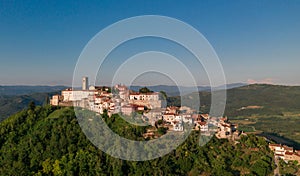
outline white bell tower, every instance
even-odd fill
[[[88,77],[83,77],[82,80],[82,90],[88,90]]]

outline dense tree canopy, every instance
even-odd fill
[[[73,109],[69,107],[61,108],[46,106],[37,106],[33,109],[24,110],[14,115],[0,123],[0,171],[1,175],[270,175],[273,171],[274,167],[272,155],[265,140],[252,135],[244,136],[237,145],[227,140],[221,140],[214,138],[204,147],[199,147],[199,136],[198,132],[193,132],[183,144],[167,155],[153,160],[140,162],[125,161],[111,157],[95,147],[86,137],[82,132],[74,113]],[[117,133],[125,137],[140,140],[144,140],[141,136],[146,129],[137,127],[128,123],[122,122],[123,119],[116,115],[109,117],[104,115],[103,117],[110,128]],[[256,148],[259,150],[251,150],[251,148]]]

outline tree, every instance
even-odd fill
[[[34,101],[30,101],[30,102],[28,106],[29,109],[33,111],[34,110],[36,106]]]
[[[167,128],[161,127],[159,127],[157,131],[160,135],[162,135],[166,134],[167,130]]]
[[[165,91],[160,91],[160,94],[164,97],[162,98],[167,99],[167,95]]]
[[[115,95],[119,94],[119,90],[115,88],[112,88],[111,90],[114,95]]]
[[[43,172],[43,173],[47,174],[51,174],[49,173],[51,172],[53,168],[52,167],[51,159],[50,158],[46,159],[46,160],[42,162]]]
[[[142,87],[144,88],[140,88],[139,91],[141,93],[152,93],[154,91],[152,91],[146,87]]]
[[[54,174],[55,175],[61,175],[62,173],[62,171],[60,165],[60,161],[59,160],[55,160],[55,162],[54,162],[52,171]]]
[[[48,94],[45,99],[44,105],[46,105],[50,103],[50,100]]]
[[[163,124],[163,120],[161,119],[157,121],[158,126],[159,125],[162,125]]]

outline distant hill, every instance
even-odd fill
[[[276,115],[281,114],[285,112],[291,112],[300,111],[300,86],[284,86],[276,85],[256,84],[233,88],[227,90],[227,99],[226,106],[225,115],[230,116],[235,116],[256,114],[267,115],[273,114]],[[203,92],[187,94],[181,98],[190,101],[191,104],[196,104],[195,97],[200,95],[201,107],[202,112],[208,112],[210,107],[211,97],[211,93],[208,91],[201,91]],[[179,96],[175,97],[170,97],[168,100],[170,105],[180,105],[180,97]]]
[[[66,88],[65,86],[22,86],[24,85],[16,86],[1,86],[0,84],[0,96],[4,96],[3,95],[7,96],[22,95],[26,95],[34,93],[55,92],[62,90]]]
[[[28,107],[29,102],[33,101],[37,105],[42,105],[46,103],[47,99],[54,94],[58,93],[60,92],[55,92],[51,93],[35,93],[26,95],[8,96],[0,96],[0,122],[8,117],[13,114],[14,114],[19,111]]]
[[[231,122],[238,124],[240,130],[255,133],[262,133],[261,136],[267,136],[271,139],[284,144],[290,145],[300,150],[300,86],[284,86],[278,85],[254,84],[227,90],[227,98],[224,115],[228,117]],[[177,96],[168,98],[168,104],[171,105],[180,106],[181,100],[188,102],[190,107],[196,104],[198,104],[195,97],[200,96],[201,106],[199,109],[202,113],[210,113],[211,96],[211,92],[207,91],[207,92],[192,93],[181,97]]]
[[[45,103],[45,102],[48,98],[47,97],[54,95],[52,94],[61,93],[59,92],[67,87],[63,86],[25,86],[22,85],[18,86],[0,86],[0,122],[4,119],[13,114],[25,108],[27,108],[28,103],[32,101],[37,105],[41,105]]]
[[[227,85],[227,101],[225,115],[230,116],[235,116],[257,114],[272,114],[276,115],[291,111],[299,111],[300,115],[300,86],[285,86],[261,84],[245,85],[237,83],[239,84],[233,84]],[[44,103],[47,96],[50,96],[55,93],[58,93],[66,87],[60,86],[49,87],[47,86],[26,86],[24,91],[21,90],[23,86],[15,86],[9,87],[3,86],[6,87],[2,91],[3,96],[0,93],[0,121],[8,116],[13,114],[26,107],[29,102],[32,101],[39,105]],[[149,89],[155,91],[163,91],[167,92],[169,96],[168,101],[170,105],[175,105],[180,106],[180,100],[178,88],[174,86],[159,85],[161,86],[150,86]],[[202,112],[208,112],[210,107],[211,96],[209,87],[199,87],[200,91],[201,109]],[[195,93],[187,93],[193,89],[187,87],[181,87],[187,94],[181,97],[191,102],[191,104],[195,104],[193,96],[199,96]],[[6,95],[13,94],[13,90],[17,90],[15,94],[20,94],[28,92],[39,91],[45,90],[46,88],[48,92],[55,92],[53,93],[36,93],[24,95],[8,96]],[[131,89],[138,91],[142,86],[132,86]],[[177,96],[170,97],[174,94]]]
[[[195,88],[191,87],[181,86],[175,86],[161,85],[157,85],[155,86],[147,86],[150,90],[155,91],[157,92],[162,91],[166,92],[168,96],[178,96],[180,95],[180,91],[178,90],[181,90],[182,95],[183,95],[195,92]],[[226,85],[226,89],[230,89],[247,85],[243,83],[233,83],[235,84],[230,84]],[[198,91],[210,91],[212,87],[208,86],[198,86]],[[132,90],[136,91],[145,86],[130,86],[131,91]],[[215,87],[216,90],[225,88],[224,87],[224,86],[218,86],[220,87]]]
[[[291,112],[300,111],[300,86],[285,86],[275,85],[257,84],[253,84],[255,85],[250,85],[232,89],[228,90],[227,95],[226,114],[234,116],[252,113],[265,114],[281,114],[285,112]],[[253,108],[254,106],[260,107],[262,108]]]

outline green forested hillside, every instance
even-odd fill
[[[227,99],[226,110],[225,114],[230,116],[247,115],[251,114],[274,115],[281,115],[286,112],[300,112],[300,86],[290,86],[268,85],[250,85],[242,87],[228,90],[227,95]],[[241,110],[240,108],[248,106],[261,106],[261,109],[249,109]]]
[[[111,157],[98,149],[89,142],[81,131],[73,112],[72,108],[54,108],[49,106],[39,107],[35,107],[31,105],[28,110],[24,110],[14,115],[0,123],[0,174],[3,175],[223,175],[272,175],[274,167],[272,155],[265,140],[252,135],[243,137],[239,143],[235,144],[226,140],[220,140],[213,138],[208,144],[203,147],[198,146],[198,140],[199,136],[197,132],[193,132],[187,140],[178,148],[166,156],[149,161],[139,162],[135,162],[125,161]],[[112,118],[108,118],[104,116],[105,120],[114,131],[120,133],[126,137],[131,138],[133,134],[139,138],[143,130],[138,127],[130,125],[122,126],[125,124],[120,117],[116,116]]]
[[[41,105],[47,103],[48,99],[49,101],[49,96],[50,96],[54,93],[33,93],[35,94],[24,95],[10,96],[4,95],[0,95],[0,122],[5,119],[11,115],[16,113],[17,112],[22,110],[23,109],[27,108],[27,105],[32,101],[36,103],[34,104]]]
[[[67,87],[63,86],[1,86],[0,84],[0,122],[11,115],[27,107],[28,103],[32,101],[39,105],[43,104],[47,101],[48,97],[59,92]]]
[[[56,108],[47,106],[31,108],[23,110],[0,123],[0,175],[117,175],[248,175],[271,175],[274,168],[272,155],[263,139],[252,135],[242,138],[239,144],[234,144],[226,140],[219,140],[214,138],[202,148],[198,144],[199,133],[195,132],[177,149],[164,157],[149,161],[139,162],[131,162],[113,158],[99,150],[89,142],[81,131],[74,114],[72,108]],[[251,85],[228,90],[227,95],[226,115],[232,120],[242,124],[244,128],[255,128],[263,131],[270,132],[296,140],[297,126],[299,117],[300,97],[300,87],[275,86],[271,85]],[[118,115],[108,119],[106,115],[104,119],[112,130],[127,138],[143,140],[142,135],[146,128],[136,127],[124,122]],[[201,112],[209,112],[210,93],[201,91]],[[20,104],[24,108],[32,98],[22,96],[20,100],[11,101],[1,104],[2,108],[8,103]],[[178,97],[170,97],[168,103],[177,105],[180,101]],[[183,98],[190,98],[195,95],[191,94]],[[247,108],[255,105],[261,108]],[[41,93],[38,97],[44,97]],[[293,125],[292,129],[288,127]]]
[[[300,112],[300,86],[282,86],[276,85],[256,84],[240,87],[227,90],[227,96],[225,114],[227,116],[248,116],[253,114],[264,115],[281,115],[286,112]],[[198,104],[192,101],[198,100],[194,97],[200,96],[201,106],[200,110],[203,112],[208,113],[210,109],[211,96],[211,92],[198,92],[200,93],[195,93],[184,96],[182,98],[185,102],[189,102],[192,104]],[[168,100],[169,104],[174,105],[180,106],[180,97],[169,97]],[[260,108],[246,108],[249,106],[257,106]]]
[[[275,85],[255,84],[227,90],[227,100],[224,115],[229,117],[230,121],[239,125],[239,130],[258,133],[264,132],[264,135],[269,137],[279,143],[282,143],[293,146],[300,150],[300,86],[283,86]],[[185,102],[189,102],[192,104],[196,104],[194,96],[200,96],[201,106],[200,111],[204,113],[208,113],[210,109],[211,93],[209,92],[201,92],[187,95],[182,97]],[[168,97],[168,103],[174,105],[180,105],[180,97]]]

